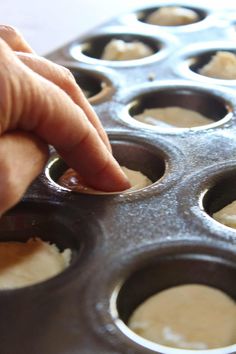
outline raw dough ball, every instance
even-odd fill
[[[236,55],[230,52],[220,51],[219,50],[212,58],[209,63],[208,63],[199,70],[199,74],[209,77],[228,80],[236,79]]]
[[[233,202],[223,208],[212,215],[215,220],[225,225],[236,229],[236,201]]]
[[[168,7],[162,7],[157,10],[153,12],[147,17],[146,22],[153,25],[168,26],[177,26],[190,24],[199,21],[199,17],[197,13],[194,11],[186,8],[170,6]]]
[[[157,126],[164,127],[168,127],[172,126],[180,128],[188,128],[200,126],[213,123],[213,120],[210,119],[195,111],[178,107],[167,107],[165,108],[156,108],[146,109],[140,114],[133,116],[136,120],[144,123]]]
[[[113,39],[106,45],[102,54],[101,59],[106,60],[117,61],[121,61],[139,59],[149,56],[153,54],[153,50],[150,47],[143,43],[138,41],[128,43],[123,41],[124,40]]]
[[[92,194],[117,194],[117,193],[117,192],[108,193],[96,190],[90,187],[86,186],[86,185],[81,177],[74,170],[70,168],[59,178],[58,183],[62,186],[74,191],[83,193]],[[131,186],[132,187],[125,191],[119,192],[118,193],[122,193],[128,192],[144,188],[153,183],[152,182],[148,177],[147,177],[140,172],[129,169],[126,167],[121,167],[121,168],[128,178],[131,185]]]
[[[217,348],[231,345],[236,343],[236,306],[234,301],[227,295],[221,291],[204,285],[191,284],[171,288],[163,291],[151,297],[138,307],[134,312],[129,321],[128,326],[137,334],[149,340],[165,346],[187,349],[204,349]]]
[[[20,242],[0,242],[0,289],[12,289],[34,284],[52,277],[64,270],[69,265],[71,257],[71,249],[65,249],[61,254],[56,245],[45,242],[37,238],[31,238],[26,243]]]

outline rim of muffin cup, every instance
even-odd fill
[[[109,274],[103,274],[98,273],[96,277],[97,292],[94,300],[89,299],[87,305],[93,306],[102,299],[104,304],[94,318],[94,331],[99,326],[112,327],[111,330],[106,332],[106,339],[114,345],[114,337],[117,348],[122,348],[126,347],[131,348],[136,352],[142,354],[156,353],[167,354],[194,353],[205,354],[233,354],[236,347],[236,343],[228,346],[213,349],[197,350],[174,348],[162,345],[148,340],[136,334],[127,326],[127,322],[135,309],[147,299],[163,290],[170,289],[176,286],[191,284],[207,285],[213,288],[221,290],[232,298],[235,297],[234,279],[236,270],[236,259],[235,252],[228,246],[222,248],[216,243],[212,244],[212,240],[205,242],[199,239],[191,240],[183,237],[181,240],[168,242],[163,240],[163,241],[144,246],[132,251],[119,254],[116,262],[113,261]],[[158,279],[155,283],[154,279]]]
[[[153,131],[164,134],[176,134],[201,131],[221,126],[228,122],[232,119],[235,107],[234,100],[234,91],[216,87],[212,85],[202,85],[198,83],[192,83],[182,80],[163,80],[158,83],[156,82],[138,85],[126,91],[122,90],[116,100],[123,105],[123,110],[118,107],[114,107],[117,119],[121,120],[131,127]],[[138,121],[134,116],[142,113],[144,109],[155,108],[166,108],[169,107],[178,107],[195,111],[204,115],[214,121],[208,124],[194,127],[179,127],[173,126],[165,127],[152,125]],[[155,103],[158,96],[160,101],[158,105]]]
[[[224,162],[219,162],[211,166],[203,168],[200,172],[194,173],[181,183],[178,195],[182,202],[179,205],[179,209],[182,213],[184,218],[193,225],[204,232],[212,234],[219,239],[235,243],[236,229],[225,225],[216,220],[212,216],[213,213],[220,210],[227,205],[236,199],[236,195],[234,192],[234,185],[231,186],[229,183],[233,183],[234,175],[236,178],[236,160],[231,160]],[[224,186],[225,182],[227,185]]]
[[[225,86],[236,86],[236,79],[224,79],[209,77],[202,74],[198,73],[198,69],[199,70],[210,61],[212,56],[219,52],[230,52],[236,55],[236,48],[235,43],[226,41],[222,42],[206,42],[199,44],[194,45],[190,45],[188,48],[181,51],[175,57],[177,64],[174,70],[176,73],[182,77],[196,81],[200,81],[206,84],[214,84]]]
[[[94,34],[83,38],[82,40],[73,42],[67,50],[67,54],[69,57],[82,63],[97,65],[101,65],[107,67],[114,67],[118,68],[149,64],[162,59],[167,56],[169,51],[172,49],[173,45],[176,41],[174,37],[161,31],[156,34],[151,34],[147,31],[139,31],[127,30],[127,28],[119,27],[109,27],[104,29],[99,30]],[[129,42],[134,42],[138,41],[143,43],[150,47],[153,51],[153,54],[139,59],[123,60],[105,60],[100,58],[105,46],[113,39],[120,39]]]
[[[224,230],[230,231],[235,233],[236,231],[233,227],[228,226],[218,221],[213,218],[213,214],[231,203],[236,200],[236,195],[234,185],[235,180],[236,176],[236,161],[234,161],[233,165],[229,162],[227,167],[226,164],[218,165],[217,171],[213,171],[212,175],[209,176],[208,181],[208,186],[204,189],[202,191],[199,197],[199,203],[200,209],[204,211],[218,227]]]

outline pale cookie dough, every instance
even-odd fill
[[[129,42],[129,43],[122,40],[117,39],[113,39],[106,45],[102,54],[101,59],[105,60],[118,61],[132,60],[139,59],[152,55],[154,53],[152,49],[147,45],[141,42],[137,41],[133,42]]]
[[[151,297],[142,304],[135,310],[130,319],[128,325],[135,333],[153,342],[166,346],[185,349],[195,349],[199,350],[204,349],[218,348],[234,344],[236,343],[236,307],[235,303],[228,295],[217,289],[202,285],[192,284],[175,287],[165,290]]]
[[[214,78],[227,80],[231,80],[236,79],[236,55],[230,52],[222,51],[218,51],[212,58],[209,63],[208,63],[199,70],[199,74],[209,77]]]
[[[213,120],[210,119],[195,111],[178,107],[167,107],[165,108],[157,108],[145,109],[141,114],[135,115],[132,117],[141,122],[156,126],[164,127],[168,127],[189,128],[200,126],[213,123]]]
[[[59,178],[58,183],[62,186],[74,191],[82,193],[91,194],[111,194],[124,193],[144,188],[152,184],[152,181],[147,177],[140,172],[129,169],[126,167],[121,167],[121,168],[128,178],[131,185],[131,188],[127,189],[126,191],[118,192],[113,192],[111,193],[107,192],[99,191],[87,186],[84,182],[82,178],[72,169],[71,168],[69,169]]]
[[[147,17],[146,22],[153,25],[168,26],[177,26],[190,24],[199,21],[199,16],[195,11],[185,8],[181,7],[169,6],[167,7],[162,7],[157,10],[153,12]]]
[[[215,220],[225,225],[236,229],[236,201],[233,201],[233,202],[226,206],[220,210],[216,212],[212,215]]]
[[[50,244],[41,240],[38,238],[33,238],[25,242],[0,242],[0,289],[14,289],[34,284],[45,280],[54,276],[64,270],[69,265],[71,257],[71,249],[65,249],[61,254],[59,250],[54,244]]]
[[[121,167],[123,171],[128,178],[129,181],[131,185],[131,189],[134,190],[136,190],[144,188],[152,184],[152,181],[146,176],[139,171],[137,171],[129,169],[128,168],[123,166],[124,167]]]

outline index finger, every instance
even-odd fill
[[[49,143],[55,146],[58,152],[67,163],[70,166],[79,172],[88,185],[92,186],[96,189],[107,191],[117,191],[129,188],[129,182],[118,164],[99,136],[97,131],[89,121],[82,109],[73,103],[64,92],[57,88],[49,85],[47,89],[48,96],[46,106],[44,98],[39,104],[48,107],[54,107],[52,111],[47,111],[40,115],[35,114],[36,120],[34,130],[38,135]],[[45,86],[39,88],[45,90]]]
[[[18,30],[14,27],[7,25],[0,25],[0,38],[1,38],[10,46],[12,50],[17,51],[29,53],[34,53],[33,49],[30,46],[26,41]]]
[[[27,53],[20,53],[16,52],[17,57],[25,64],[31,69],[48,80],[53,82],[67,93],[71,97],[74,102],[82,108],[86,115],[86,116],[95,128],[99,134],[101,138],[109,150],[111,151],[111,147],[108,138],[102,125],[94,110],[92,108],[79,86],[77,84],[73,76],[69,70],[44,58]]]
[[[96,130],[88,120],[83,110],[77,105],[72,100],[67,94],[56,85],[37,74],[24,65],[2,40],[0,43],[0,52],[2,71],[0,66],[0,78],[2,93],[0,100],[0,125],[3,133],[8,130],[15,130],[19,129],[33,132],[49,144],[53,145],[69,165],[80,173],[89,186],[106,191],[117,191],[129,188],[129,182],[117,163],[99,136]],[[11,66],[11,71],[4,69]]]

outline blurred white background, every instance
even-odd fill
[[[110,18],[126,10],[149,2],[144,0],[41,0],[37,1],[27,0],[6,0],[1,2],[0,11],[0,23],[13,25],[19,29],[38,54],[45,54],[63,44]]]
[[[20,30],[31,45],[38,53],[42,55],[51,51],[82,34],[105,21],[123,12],[128,11],[133,8],[140,6],[144,6],[151,3],[158,5],[161,1],[147,0],[41,0],[37,1],[27,0],[6,0],[1,2],[0,19],[0,23],[5,24],[10,24],[16,27]],[[210,0],[207,5],[215,6],[223,3],[223,6],[227,6],[234,7],[236,12],[236,1],[230,0]],[[172,3],[191,4],[195,1],[191,0],[187,1],[173,0]],[[207,0],[195,0],[197,4],[204,4]],[[166,0],[170,4],[171,0]]]

